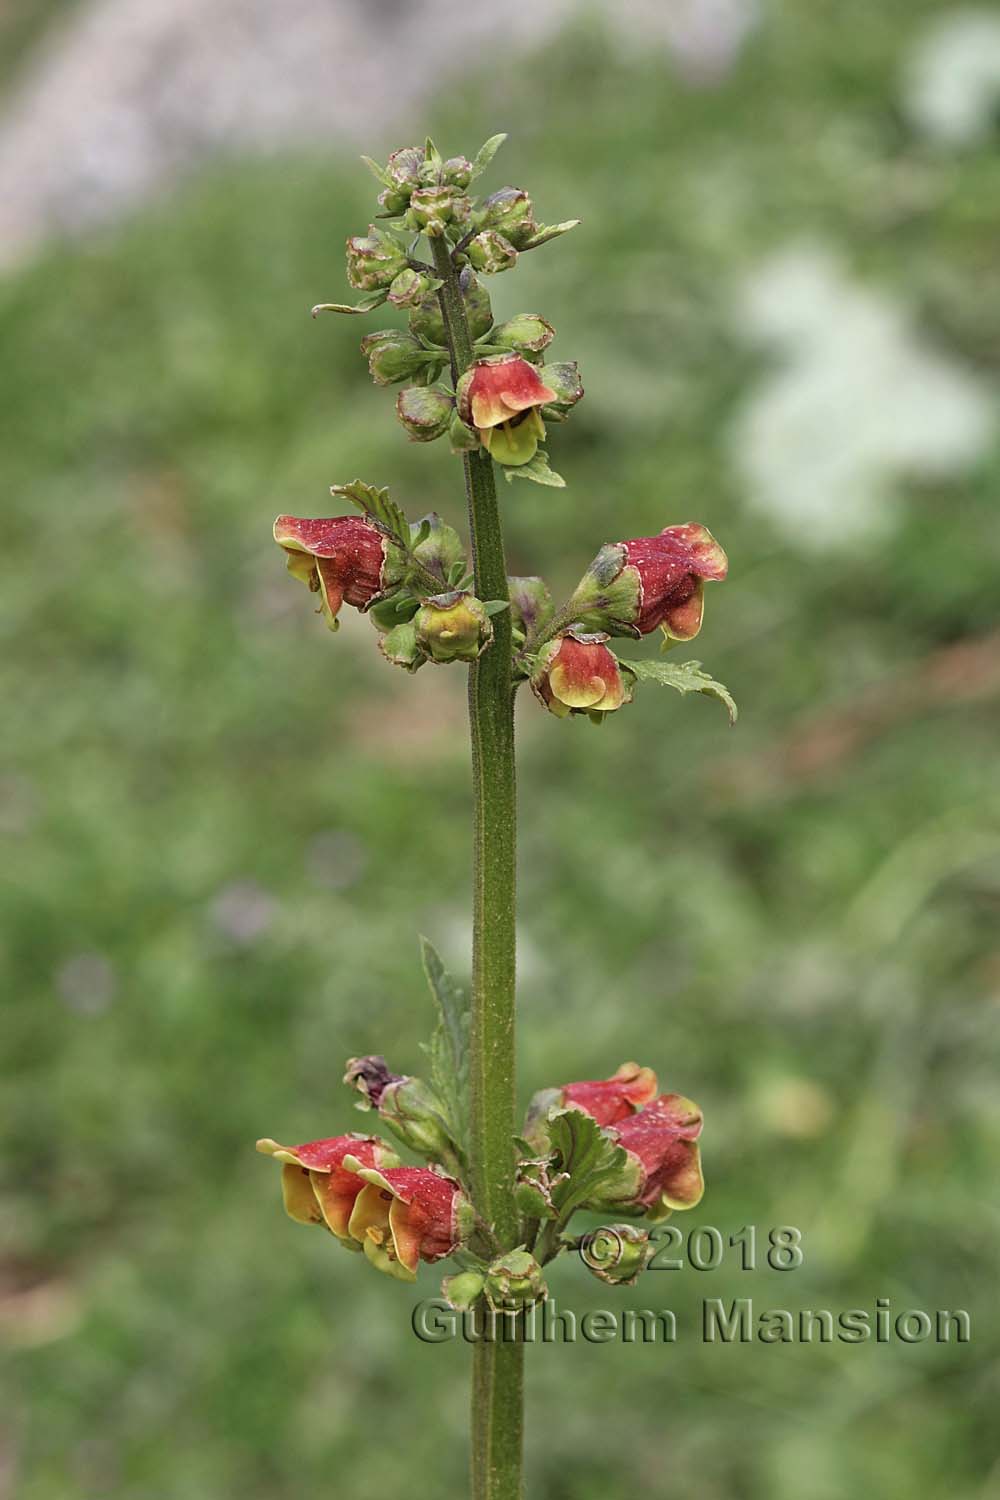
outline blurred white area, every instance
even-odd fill
[[[1000,107],[1000,12],[995,9],[958,10],[934,20],[920,34],[906,61],[903,84],[903,105],[908,118],[928,137],[950,146],[965,146],[983,143],[993,132]]]
[[[581,0],[470,0],[459,6],[432,0],[84,0],[67,20],[54,27],[0,116],[0,262],[11,264],[52,233],[72,233],[108,221],[153,191],[220,152],[262,152],[298,145],[330,144],[354,148],[414,120],[422,100],[456,67],[495,59],[510,68],[518,50],[542,42],[579,12],[600,20],[623,51],[662,46],[693,82],[710,80],[730,67],[754,18],[755,0],[629,0],[611,9]],[[516,128],[516,121],[490,121],[485,129]]]
[[[736,417],[732,433],[732,460],[750,501],[777,525],[788,543],[810,549],[851,544],[885,531],[892,521],[901,480],[940,480],[964,471],[978,459],[995,434],[995,404],[980,382],[956,360],[926,345],[911,324],[905,309],[889,296],[857,283],[830,247],[799,243],[768,259],[746,280],[736,316],[745,337],[777,355],[776,366],[757,381]]]

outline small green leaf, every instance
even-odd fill
[[[403,512],[389,497],[389,489],[370,486],[359,479],[348,484],[331,486],[331,494],[342,496],[352,502],[378,526],[406,550],[410,551],[411,541],[410,528]]]
[[[484,608],[488,616],[494,616],[510,608],[510,601],[502,600],[492,600],[488,601],[484,601]]]
[[[582,222],[579,218],[554,225],[540,225],[537,233],[522,247],[525,251],[537,248],[551,240],[575,228]]]
[[[683,694],[700,693],[715,698],[726,707],[731,725],[736,723],[738,715],[737,705],[728,689],[701,670],[701,663],[697,661],[676,662],[621,659],[621,664],[633,673],[638,680],[647,680],[671,687]]]
[[[563,488],[565,484],[564,478],[549,467],[547,454],[540,448],[528,463],[517,466],[502,466],[505,478],[509,483],[516,479],[529,480],[541,485]]]
[[[383,304],[388,298],[388,289],[382,289],[363,295],[356,305],[330,303],[314,305],[311,310],[311,315],[315,318],[320,312],[331,312],[348,315],[358,315],[367,313],[374,310]]]
[[[476,180],[487,169],[495,155],[507,138],[507,133],[499,133],[489,138],[478,151],[472,163],[471,181]]]
[[[393,185],[393,181],[386,168],[381,166],[369,156],[362,154],[361,159],[365,164],[376,179],[382,186],[391,188]]]
[[[468,1042],[470,1018],[469,1001],[451,977],[432,943],[426,937],[421,937],[421,955],[424,972],[439,1012],[439,1020],[430,1044],[424,1048],[431,1061],[431,1081],[447,1109],[447,1124],[451,1134],[461,1150],[465,1150],[467,1119]]]

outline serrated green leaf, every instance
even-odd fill
[[[548,1116],[548,1137],[560,1172],[568,1175],[553,1192],[553,1201],[557,1207],[560,1219],[565,1220],[576,1206],[597,1195],[596,1189],[604,1182],[621,1172],[626,1163],[626,1152],[591,1116],[578,1109],[553,1110]]]
[[[662,685],[669,686],[683,694],[700,693],[715,698],[726,707],[731,725],[736,723],[738,715],[737,705],[728,689],[701,670],[701,664],[698,660],[679,663],[660,661],[632,660],[621,659],[621,664],[629,669],[637,679],[654,681]]]
[[[359,479],[348,484],[331,486],[331,493],[348,499],[403,548],[409,551],[411,539],[409,525],[403,512],[390,498],[388,489],[372,487]]]
[[[527,480],[550,487],[565,487],[565,479],[549,467],[547,453],[540,448],[528,463],[517,466],[502,466],[505,478],[509,483],[516,479]]]
[[[447,1110],[447,1125],[452,1136],[463,1152],[466,1148],[467,1127],[468,1043],[470,1016],[468,999],[449,974],[434,946],[427,938],[420,938],[422,966],[438,1010],[438,1024],[430,1042],[424,1049],[431,1061],[431,1080]]]
[[[478,151],[472,163],[471,181],[475,181],[487,169],[495,155],[507,138],[507,132],[496,134],[488,139]]]

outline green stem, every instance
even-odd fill
[[[512,1187],[515,1110],[515,945],[516,802],[510,610],[493,616],[494,642],[469,671],[469,701],[474,807],[473,968],[470,1052],[470,1136],[471,1184],[474,1201],[505,1249],[513,1247],[518,1230]],[[522,1493],[523,1404],[523,1343],[481,1340],[473,1345],[472,1414],[472,1500],[520,1500]],[[505,554],[492,462],[485,450],[463,455],[476,592],[482,600],[508,600]],[[472,364],[473,350],[458,279],[448,242],[441,237],[431,240],[454,380]]]

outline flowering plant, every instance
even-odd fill
[[[432,143],[393,152],[385,166],[365,159],[380,185],[378,223],[347,241],[347,280],[361,294],[356,304],[322,303],[312,310],[361,316],[387,304],[405,313],[408,325],[369,332],[360,345],[376,386],[399,385],[396,415],[411,441],[443,440],[463,465],[472,557],[455,531],[433,513],[411,521],[385,490],[359,480],[332,486],[332,494],[360,512],[313,519],[281,515],[273,528],[292,575],[309,585],[331,630],[345,604],[369,616],[385,661],[415,673],[426,665],[464,664],[469,673],[475,836],[472,990],[466,999],[429,943],[423,945],[424,970],[439,1013],[424,1078],[394,1072],[381,1054],[349,1059],[345,1079],[395,1144],[375,1135],[347,1134],[286,1148],[267,1137],[257,1147],[280,1162],[284,1204],[292,1219],[323,1229],[380,1273],[412,1283],[422,1262],[455,1261],[442,1290],[452,1305],[482,1316],[473,1356],[472,1487],[477,1500],[510,1500],[521,1493],[523,1311],[546,1296],[545,1266],[570,1249],[607,1285],[632,1284],[650,1259],[649,1233],[640,1222],[696,1205],[703,1191],[699,1108],[676,1093],[659,1094],[654,1072],[627,1062],[608,1078],[562,1084],[536,1093],[517,1135],[514,1078],[515,889],[514,699],[523,683],[556,718],[583,716],[596,723],[632,702],[637,685],[649,681],[718,698],[735,721],[733,698],[695,662],[652,661],[620,656],[617,643],[662,630],[664,652],[699,634],[706,583],[725,579],[728,559],[702,523],[667,524],[656,536],[604,543],[569,600],[557,608],[540,577],[507,577],[495,475],[561,488],[565,480],[548,463],[548,425],[563,424],[584,394],[577,363],[547,359],[556,331],[539,313],[522,313],[497,326],[482,276],[498,275],[578,223],[540,224],[527,191],[507,186],[481,200],[471,192],[505,138],[495,135],[474,158],[443,158]],[[571,1217],[580,1209],[630,1217],[577,1239],[568,1232]],[[513,1334],[495,1336],[495,1312],[508,1314]],[[401,1163],[395,1145],[422,1159],[421,1166]]]

